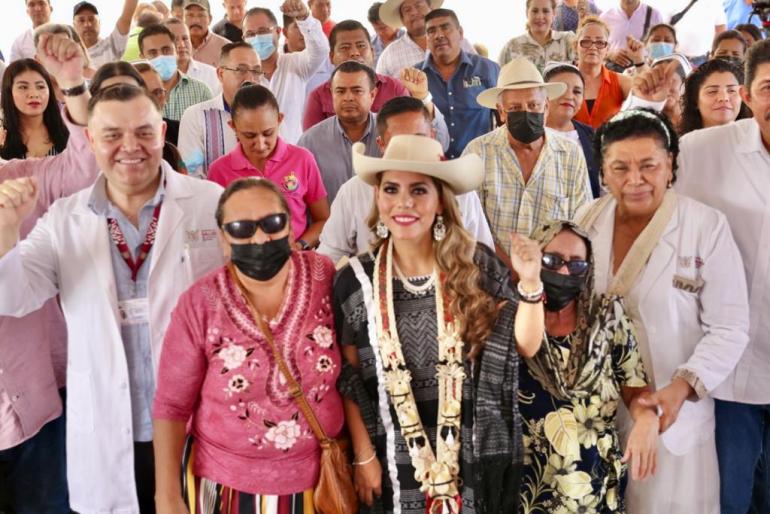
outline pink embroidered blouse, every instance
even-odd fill
[[[303,491],[316,486],[321,449],[309,425],[291,396],[270,349],[253,319],[243,298],[224,267],[199,280],[179,300],[167,331],[161,356],[153,414],[155,419],[186,421],[192,419],[191,429],[196,445],[193,467],[194,474],[248,493],[268,495],[284,495]],[[336,341],[330,301],[334,267],[328,258],[315,253],[294,251],[291,258],[292,268],[281,310],[270,324],[275,340],[294,376],[302,384],[305,395],[328,435],[334,438],[342,429],[344,416],[341,398],[336,388],[336,381],[341,369],[340,351]]]

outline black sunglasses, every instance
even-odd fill
[[[571,260],[567,261],[557,254],[551,253],[544,253],[542,257],[542,263],[543,267],[551,271],[557,271],[562,268],[562,266],[566,265],[570,275],[575,276],[580,276],[585,274],[589,267],[589,262],[585,260]]]
[[[224,224],[222,227],[231,237],[238,239],[247,239],[252,237],[256,232],[259,227],[266,234],[274,234],[280,232],[286,227],[288,220],[288,215],[285,213],[277,213],[269,215],[257,220],[238,220]]]

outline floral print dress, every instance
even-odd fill
[[[621,387],[642,387],[646,385],[646,377],[631,320],[626,317],[619,299],[609,301],[587,347],[589,355],[581,369],[581,377],[588,373],[598,373],[591,389],[563,400],[548,392],[542,383],[549,378],[530,361],[520,363],[519,406],[523,421],[525,457],[519,512],[526,514],[547,514],[625,512],[623,493],[625,482],[625,465],[621,463],[622,453],[615,424],[616,409],[621,398]],[[573,347],[572,337],[550,337],[544,338],[542,352],[550,350],[550,355],[556,356],[554,364],[566,374]]]

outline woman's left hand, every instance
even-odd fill
[[[657,461],[657,449],[659,434],[659,418],[653,410],[645,409],[637,418],[629,435],[625,452],[622,459],[623,463],[630,463],[631,479],[636,480],[642,480],[655,474]]]
[[[541,268],[542,253],[538,243],[530,239],[519,234],[514,233],[511,237],[511,249],[510,253],[511,263],[514,271],[518,276],[522,286],[527,292],[537,290],[541,282],[540,274]]]

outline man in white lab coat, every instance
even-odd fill
[[[679,161],[680,172],[676,188],[684,194],[721,210],[726,216],[741,253],[749,290],[750,323],[749,344],[735,370],[713,394],[716,399],[716,438],[720,472],[721,514],[746,513],[753,506],[752,512],[770,512],[770,479],[768,468],[770,453],[770,259],[767,254],[770,249],[770,41],[760,41],[751,48],[746,59],[746,78],[740,94],[754,113],[753,118],[690,133],[682,139]]]
[[[19,226],[34,208],[38,192],[36,178],[25,178],[0,182],[0,315],[24,316],[58,293],[68,328],[67,403],[67,470],[71,508],[81,513],[118,513],[133,514],[154,512],[154,491],[151,408],[162,338],[179,295],[204,274],[222,264],[223,259],[217,238],[215,211],[221,188],[215,184],[176,174],[162,159],[165,126],[152,96],[136,86],[122,85],[105,89],[90,101],[87,136],[101,172],[93,186],[54,203],[25,240],[18,242]],[[63,62],[77,54],[65,39],[57,49]]]

